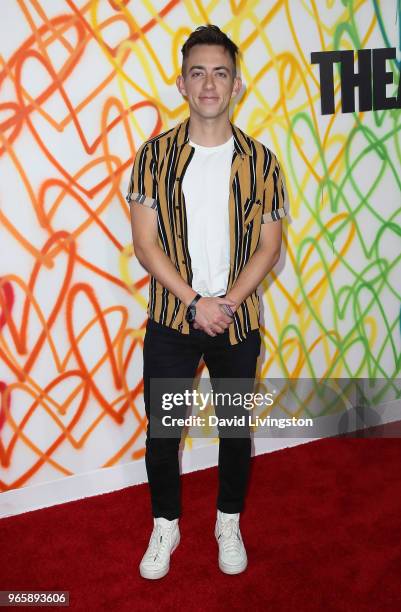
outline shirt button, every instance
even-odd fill
[[[178,234],[178,238],[180,238],[181,240],[182,236],[181,234],[180,234]]]

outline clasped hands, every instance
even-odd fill
[[[193,325],[194,329],[201,329],[211,336],[215,336],[219,333],[224,333],[224,332],[232,322],[233,318],[229,313],[230,311],[234,314],[238,306],[234,301],[226,297],[203,297],[196,303],[196,316]]]

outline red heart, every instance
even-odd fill
[[[32,418],[38,413],[37,409],[42,399],[46,397],[51,390],[66,379],[77,376],[81,377],[81,373],[77,371],[71,371],[62,374],[45,387],[42,392],[33,402],[28,409],[19,423],[16,423],[11,415],[10,406],[10,393],[5,388],[1,395],[1,407],[11,424],[15,432],[6,448],[0,439],[0,462],[2,466],[9,467],[11,462],[12,452],[18,440],[22,437],[24,429],[28,422]],[[0,487],[2,491],[19,487],[23,485],[43,464],[47,463],[52,454],[64,440],[68,438],[71,432],[79,420],[83,412],[86,405],[90,390],[90,385],[89,381],[84,379],[82,397],[68,424],[64,427],[62,432],[50,445],[45,451],[42,451],[25,436],[24,443],[31,447],[32,451],[41,457],[22,476],[12,483],[7,484],[0,480]],[[32,390],[22,383],[17,383],[13,388],[20,388],[32,394]],[[43,427],[42,420],[39,427]]]
[[[64,298],[71,280],[75,256],[75,244],[68,240],[69,236],[67,232],[60,231],[51,236],[42,249],[41,254],[46,255],[51,247],[60,240],[67,239],[67,265],[59,292],[55,291],[54,294],[56,298],[47,320],[46,324],[40,334],[29,353],[30,353],[23,367],[19,367],[15,362],[9,358],[10,350],[8,355],[1,346],[0,349],[0,356],[9,366],[14,372],[19,380],[24,380],[34,364],[46,339],[49,332],[55,321],[63,303]],[[41,260],[38,260],[34,265],[28,285],[28,292],[26,295],[22,314],[20,327],[17,326],[14,320],[12,312],[8,313],[7,321],[8,327],[18,353],[23,354],[28,353],[27,344],[27,330],[36,281],[43,264],[45,257]]]

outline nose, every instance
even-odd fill
[[[206,89],[214,88],[214,79],[212,74],[206,74],[204,85]]]

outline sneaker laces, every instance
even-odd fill
[[[238,522],[234,519],[229,519],[220,524],[220,530],[219,539],[221,535],[221,540],[225,553],[235,553],[240,551],[241,545],[241,540],[239,534],[239,527]]]
[[[159,524],[157,524],[153,533],[152,536],[149,548],[149,555],[153,557],[155,562],[158,557],[160,558],[166,550],[168,543],[169,539],[167,536],[172,533],[173,526],[166,528]]]

